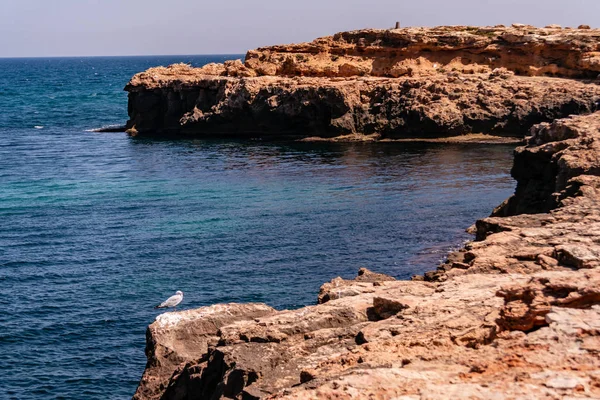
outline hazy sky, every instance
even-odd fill
[[[600,28],[600,0],[323,0],[123,0],[0,0],[0,57],[31,56],[190,54],[244,53],[248,49],[266,45],[307,41],[341,31],[368,27],[377,28],[389,28],[398,20],[404,26],[425,26],[466,24],[479,25],[507,24],[518,22],[541,26],[553,23],[569,26],[585,24]]]

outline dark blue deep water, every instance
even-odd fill
[[[131,75],[148,67],[184,61],[197,65],[231,56],[154,57],[55,59],[0,59],[0,355],[0,398],[126,399],[133,394],[144,367],[145,328],[158,315],[152,306],[179,290],[185,292],[184,309],[215,303],[261,301],[282,309],[314,303],[320,285],[336,276],[353,277],[362,265],[404,279],[433,268],[446,252],[469,238],[463,230],[511,194],[514,184],[508,175],[512,149],[506,146],[454,145],[279,143],[203,140],[155,140],[132,138],[122,133],[97,133],[89,130],[126,121],[126,94],[121,90]]]

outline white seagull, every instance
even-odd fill
[[[183,292],[181,291],[177,291],[176,294],[170,297],[159,305],[154,308],[167,308],[174,307],[176,310],[176,306],[180,304],[183,299]]]

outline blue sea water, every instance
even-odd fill
[[[145,329],[158,313],[152,307],[178,290],[185,292],[184,309],[220,302],[264,302],[278,308],[292,308],[314,303],[320,285],[338,275],[351,279],[362,266],[403,279],[433,268],[446,252],[470,238],[463,230],[510,195],[515,186],[508,174],[512,160],[510,146],[262,142],[203,140],[164,140],[132,138],[122,133],[97,133],[89,130],[126,121],[126,93],[121,90],[132,75],[151,66],[185,61],[196,65],[233,58],[229,56],[182,56],[171,57],[0,59],[0,327],[0,399],[124,399],[132,396],[145,365]]]

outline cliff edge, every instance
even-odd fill
[[[533,124],[550,121],[573,114],[590,113],[600,108],[600,29],[537,28],[516,24],[510,27],[470,27],[466,26],[377,30],[372,29],[341,33],[306,43],[266,47],[247,52],[244,62],[239,60],[193,68],[184,64],[153,68],[134,76],[124,89],[129,92],[129,119],[127,126],[131,134],[152,134],[165,135],[308,138],[312,137],[366,140],[443,137],[479,133],[522,138]]]

